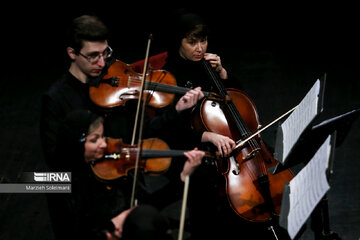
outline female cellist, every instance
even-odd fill
[[[56,159],[59,163],[58,168],[52,170],[71,172],[71,182],[72,190],[71,194],[62,194],[51,197],[49,203],[52,210],[50,215],[53,222],[53,227],[63,231],[55,231],[56,239],[106,239],[147,239],[162,240],[171,239],[168,233],[169,227],[168,220],[154,207],[146,203],[129,209],[131,186],[122,181],[103,181],[95,176],[91,169],[90,163],[98,161],[102,159],[107,148],[107,144],[104,134],[103,118],[87,110],[75,110],[67,115],[60,128],[59,141],[56,150]],[[196,150],[183,153],[188,158],[183,167],[182,173],[178,177],[178,181],[184,181],[186,175],[190,175],[201,162],[204,152]]]
[[[223,184],[220,179],[216,168],[212,163],[205,161],[192,176],[192,182],[190,186],[189,199],[189,211],[191,226],[191,233],[192,239],[240,239],[243,237],[250,236],[254,239],[273,239],[273,233],[267,230],[265,225],[245,221],[237,215],[235,213],[223,197],[224,193],[219,196],[219,185]],[[200,87],[205,91],[214,91],[213,86],[205,69],[202,63],[202,59],[208,61],[222,83],[227,87],[239,88],[239,84],[235,78],[223,67],[220,57],[216,54],[207,52],[208,42],[208,30],[206,25],[202,18],[198,15],[190,12],[180,12],[173,24],[172,29],[174,30],[168,43],[168,58],[164,68],[174,75],[179,86],[190,87]],[[197,131],[192,129],[190,121],[190,111],[183,112],[182,128],[178,127],[171,132],[187,132],[193,141],[190,142],[178,137],[167,140],[171,147],[189,144],[188,147],[197,146],[201,143],[208,143],[226,157],[231,153],[235,145],[234,140],[224,135],[204,130]]]

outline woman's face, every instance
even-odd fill
[[[181,47],[180,45],[179,53],[181,57],[187,60],[196,61],[200,61],[203,57],[207,50],[208,42],[206,38],[202,39],[194,38],[183,38],[181,42]]]
[[[103,124],[100,124],[98,128],[97,128],[86,137],[84,157],[86,162],[89,162],[97,160],[102,158],[107,147],[106,141],[103,135]]]

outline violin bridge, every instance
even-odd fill
[[[123,149],[125,153],[125,158],[129,161],[131,157],[130,149],[126,148],[127,149]]]
[[[118,87],[119,83],[119,77],[110,77],[112,78],[103,79],[102,82],[106,83],[112,86],[113,87]]]

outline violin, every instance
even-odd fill
[[[90,86],[89,93],[90,99],[97,105],[105,109],[120,106],[125,106],[127,101],[139,98],[142,79],[142,74],[135,72],[130,65],[115,59],[115,61],[109,66],[107,74],[103,76],[98,86]],[[150,70],[146,75],[143,96],[143,100],[147,100],[147,105],[156,108],[161,108],[166,106],[173,102],[176,94],[184,94],[191,89],[177,86],[175,77],[170,73],[164,70]],[[205,97],[216,97],[216,94],[208,92],[203,92]]]
[[[103,158],[99,160],[91,162],[91,168],[94,174],[99,178],[103,180],[113,180],[127,175],[128,171],[135,168],[137,155],[140,153],[140,159],[138,167],[148,174],[157,175],[165,173],[169,168],[173,157],[179,157],[184,156],[184,152],[188,150],[170,150],[166,142],[158,138],[151,138],[143,140],[140,148],[136,145],[125,144],[122,139],[112,138],[109,137],[106,139],[107,143],[107,149]],[[205,152],[205,156],[212,158],[219,156],[209,152]]]
[[[273,155],[269,152],[259,134],[257,136],[248,141],[232,152],[231,157],[216,160],[218,172],[224,177],[225,183],[223,186],[226,197],[231,207],[238,215],[246,220],[254,222],[264,222],[271,219],[275,216],[279,216],[281,205],[282,193],[285,182],[289,182],[293,177],[293,173],[289,169],[273,175],[267,170],[271,167],[277,165]],[[255,105],[248,95],[237,89],[226,89],[219,78],[213,70],[209,62],[202,59],[203,64],[215,86],[219,95],[228,101],[219,102],[215,100],[203,99],[200,105],[195,108],[192,113],[192,124],[193,128],[205,131],[214,132],[228,137],[239,143],[261,127]]]

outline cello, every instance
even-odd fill
[[[276,161],[265,145],[259,133],[240,147],[234,149],[230,156],[216,161],[218,171],[225,179],[225,186],[226,196],[231,207],[237,215],[248,221],[255,222],[264,222],[270,220],[279,215],[281,206],[282,193],[285,182],[289,182],[293,177],[291,170],[287,170],[274,175],[268,172],[269,168],[276,165]],[[241,142],[261,127],[255,105],[248,95],[237,89],[226,89],[221,82],[218,76],[213,70],[209,62],[203,59],[201,60],[215,87],[218,95],[227,101],[219,102],[213,99],[211,100],[204,98],[201,103],[192,111],[192,127],[198,130],[213,132],[226,136],[232,139],[237,143]]]

